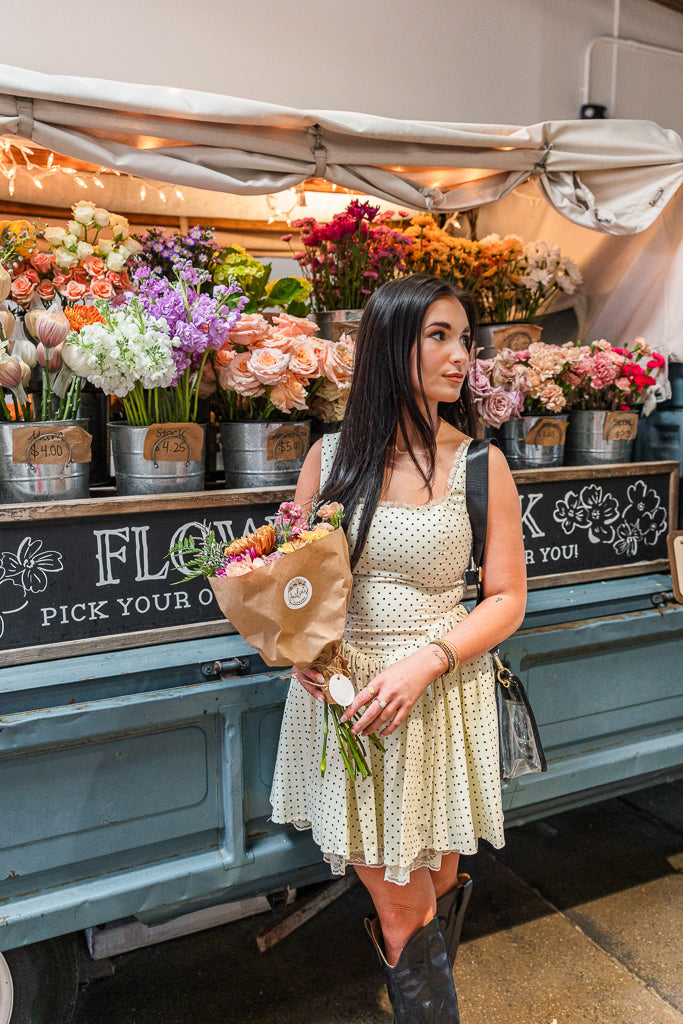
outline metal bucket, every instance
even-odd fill
[[[603,436],[607,412],[603,410],[571,410],[566,442],[566,456],[565,460],[567,465],[588,465],[629,462],[632,457],[634,440],[605,440]]]
[[[334,341],[338,341],[342,334],[348,334],[354,339],[363,313],[363,309],[353,309],[351,310],[336,310],[315,312],[314,316],[319,328],[318,337]]]
[[[560,415],[524,416],[502,423],[500,430],[500,437],[509,466],[513,469],[537,468],[563,465],[565,444],[526,444],[526,436],[539,420],[553,420],[559,423],[567,423],[568,417]]]
[[[18,503],[89,498],[89,462],[61,464],[17,463],[12,461],[13,441],[13,430],[22,427],[35,427],[43,436],[58,433],[68,426],[77,426],[88,430],[88,421],[84,419],[74,420],[0,423],[0,503]]]
[[[145,495],[200,491],[204,490],[206,441],[206,424],[201,425],[204,433],[204,440],[200,459],[196,461],[152,461],[144,458],[143,450],[148,427],[132,426],[126,423],[109,422],[109,426],[117,495]]]
[[[310,421],[291,422],[283,421],[267,422],[251,421],[221,422],[221,436],[226,488],[246,488],[268,486],[288,486],[296,483],[310,442]]]

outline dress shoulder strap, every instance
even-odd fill
[[[339,440],[339,432],[324,435],[322,440],[321,461],[321,467],[320,490],[322,490],[329,475],[336,452]]]

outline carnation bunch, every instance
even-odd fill
[[[635,406],[646,404],[646,412],[651,411],[658,397],[664,397],[662,388],[657,396],[658,377],[666,364],[665,357],[651,349],[644,339],[636,337],[632,345],[614,346],[604,339],[594,341],[587,345],[564,345],[563,350],[567,356],[568,365],[562,377],[562,384],[567,394],[567,405],[573,409],[596,410],[627,410]]]
[[[272,323],[259,314],[242,315],[205,372],[203,394],[215,392],[224,419],[262,421],[286,418],[294,420],[319,412],[324,418],[341,418],[353,371],[354,345],[345,335],[336,342],[316,338],[317,325],[308,320],[284,314],[273,316]]]
[[[385,282],[406,271],[405,255],[413,243],[413,239],[398,231],[390,229],[385,222],[394,216],[390,213],[380,215],[379,208],[368,202],[353,200],[342,213],[335,215],[329,223],[320,223],[312,217],[293,222],[293,227],[298,228],[304,251],[294,255],[312,286],[312,300],[315,311],[362,308],[371,294]],[[293,236],[287,235],[282,240],[290,241]]]

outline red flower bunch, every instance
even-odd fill
[[[330,222],[321,223],[310,217],[293,222],[293,227],[298,228],[304,252],[294,254],[311,283],[315,311],[362,308],[371,294],[383,283],[406,270],[405,255],[414,243],[410,237],[390,228],[386,222],[392,219],[393,213],[380,214],[379,208],[370,203],[352,200],[344,211],[334,216]]]

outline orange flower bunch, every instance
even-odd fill
[[[477,261],[479,247],[477,243],[465,238],[453,236],[438,225],[431,214],[418,214],[411,218],[409,225],[403,232],[414,240],[404,259],[409,273],[427,273],[451,280],[459,286],[472,291],[476,286],[480,277],[480,272]]]

